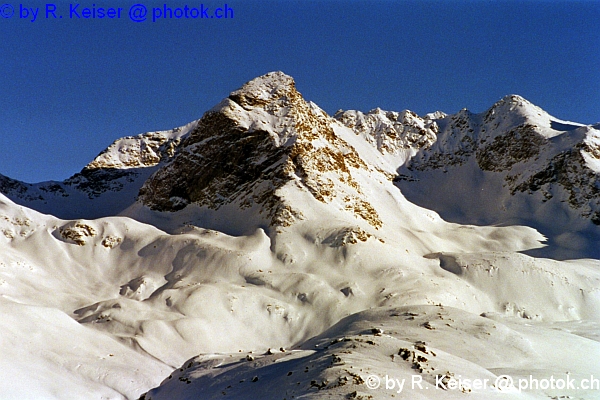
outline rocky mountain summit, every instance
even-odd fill
[[[381,153],[376,145],[387,133],[376,138],[358,136],[311,102],[306,101],[297,90],[294,79],[280,72],[275,72],[254,79],[235,91],[203,116],[194,130],[181,142],[179,153],[165,164],[141,187],[138,204],[124,214],[143,221],[152,219],[154,214],[147,212],[169,212],[181,215],[182,220],[236,234],[252,231],[261,226],[269,232],[319,218],[323,213],[337,216],[340,233],[330,239],[331,243],[362,240],[375,236],[384,223],[382,213],[390,212],[376,195],[377,191],[396,191],[392,184],[396,168],[407,157],[394,150],[407,147],[406,135],[390,135],[385,140],[391,148]],[[433,135],[428,129],[406,119],[414,137],[420,134]],[[222,221],[239,220],[234,231]]]
[[[155,211],[174,211],[182,209],[191,203],[213,209],[236,201],[242,209],[257,205],[273,225],[289,225],[295,220],[304,218],[301,209],[284,198],[282,193],[293,188],[309,193],[313,199],[326,204],[336,201],[346,210],[377,228],[381,226],[381,219],[354,176],[357,170],[374,170],[373,166],[368,166],[354,147],[335,131],[335,121],[317,106],[304,100],[296,88],[292,78],[278,71],[252,80],[205,114],[197,126],[181,144],[182,151],[147,181],[140,191],[140,201]]]
[[[378,108],[366,113],[354,110],[346,111],[339,110],[334,117],[344,125],[352,129],[360,136],[379,150],[382,154],[398,154],[408,150],[412,152],[430,146],[437,140],[438,126],[432,119],[446,116],[442,113],[431,114],[421,118],[412,111],[406,110],[401,112],[385,111]]]

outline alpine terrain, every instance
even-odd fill
[[[462,110],[453,116],[438,112],[420,116],[410,111],[338,111],[333,117],[300,95],[292,78],[281,72],[272,72],[244,84],[196,121],[176,129],[119,138],[78,173],[63,182],[26,183],[0,176],[0,399],[392,399],[600,399],[600,127],[559,120],[517,95],[506,96],[481,115]]]

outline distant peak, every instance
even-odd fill
[[[442,119],[448,116],[449,115],[441,111],[436,111],[432,113],[427,113],[424,117],[424,119],[429,120],[435,120]]]
[[[366,113],[368,115],[374,115],[379,114],[384,115],[388,112],[383,110],[382,109],[378,107],[376,108],[371,110]]]
[[[521,96],[516,94],[511,94],[504,96],[501,100],[501,102],[514,103],[527,103],[531,104],[528,100]]]
[[[522,112],[526,112],[528,111],[537,114],[543,111],[532,103],[523,97],[519,95],[514,94],[510,94],[505,96],[500,100],[493,105],[491,109],[496,109],[501,110],[507,112],[518,110]]]
[[[549,126],[550,115],[540,108],[521,96],[513,94],[504,97],[493,105],[485,114],[484,118],[485,122],[499,124],[504,126],[525,124],[526,123],[538,126]]]
[[[230,99],[243,106],[248,106],[252,107],[267,104],[286,95],[292,91],[295,91],[295,83],[293,78],[280,71],[274,71],[258,77],[246,83],[239,89],[233,92],[229,96]]]
[[[460,110],[459,111],[456,115],[458,117],[463,118],[467,117],[466,118],[470,117],[474,115],[469,109],[465,107]]]

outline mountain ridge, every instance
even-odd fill
[[[27,184],[0,175],[0,191],[16,202],[64,218],[95,218],[124,213],[134,218],[145,218],[139,203],[158,211],[178,211],[192,203],[215,210],[226,203],[245,209],[260,203],[263,222],[257,221],[253,226],[288,224],[303,218],[303,212],[285,201],[279,194],[292,181],[321,203],[333,203],[378,228],[382,220],[354,180],[352,171],[368,169],[380,179],[394,180],[397,186],[416,203],[441,213],[445,219],[468,224],[530,224],[549,237],[549,244],[559,249],[543,253],[551,257],[600,256],[593,248],[600,235],[592,225],[600,223],[600,132],[592,126],[557,119],[518,95],[506,95],[483,113],[473,114],[465,108],[452,116],[438,111],[421,117],[408,110],[399,112],[376,109],[367,112],[339,110],[332,118],[313,103],[304,100],[296,89],[293,78],[281,72],[273,72],[252,80],[233,92],[199,119],[179,128],[118,139],[78,173],[63,182]],[[548,222],[543,213],[531,211],[540,207],[558,215],[565,215],[558,229]],[[449,200],[437,203],[429,193],[430,187],[440,188],[435,195]],[[207,209],[207,219],[215,221],[219,216]],[[351,129],[354,135],[341,131],[339,125]],[[566,231],[573,232],[568,240],[561,236]],[[224,224],[211,224],[215,228],[226,229]],[[486,189],[475,183],[485,181]],[[361,160],[370,159],[369,167]]]

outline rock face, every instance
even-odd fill
[[[0,174],[0,192],[9,196],[18,197],[22,199],[32,200],[36,199],[35,194],[33,197],[28,191],[30,186],[22,182],[10,178]]]
[[[338,123],[314,104],[304,100],[296,88],[292,78],[280,72],[273,72],[250,81],[203,116],[198,125],[183,142],[180,154],[145,183],[140,192],[140,201],[152,209],[162,211],[177,211],[192,203],[214,209],[237,201],[242,208],[258,205],[273,225],[286,225],[303,218],[302,211],[280,196],[280,191],[286,186],[291,186],[308,193],[320,203],[331,203],[335,198],[342,201],[345,209],[377,228],[383,223],[354,176],[355,171],[370,168],[359,155],[356,149],[335,132],[334,126]]]

